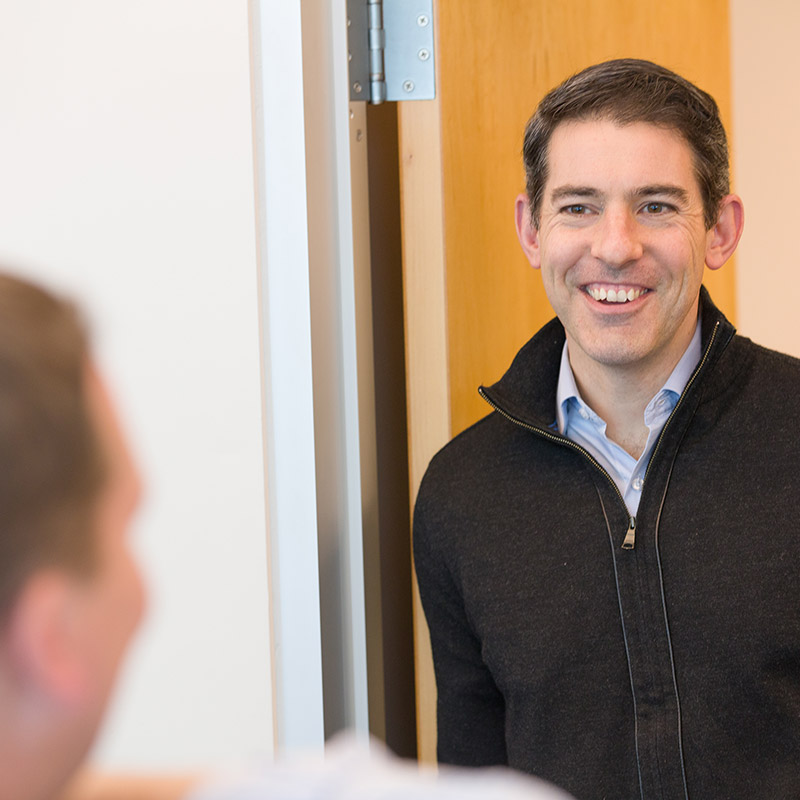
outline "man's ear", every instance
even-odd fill
[[[76,579],[68,573],[53,569],[35,573],[27,582],[18,595],[10,612],[6,629],[7,643],[17,683],[20,689],[63,707],[74,707],[80,704],[89,689],[89,671],[82,653],[75,616],[79,608],[75,601]]]
[[[524,192],[517,196],[515,203],[515,221],[517,233],[521,246],[532,268],[539,269],[541,265],[538,230],[534,227],[532,218],[529,198]]]
[[[735,251],[743,230],[744,220],[744,214],[742,200],[736,195],[731,194],[726,196],[720,204],[720,212],[717,223],[709,232],[705,260],[706,265],[713,270],[721,268]]]

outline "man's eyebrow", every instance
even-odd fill
[[[689,193],[683,188],[679,186],[670,184],[657,184],[653,185],[649,185],[637,188],[632,194],[636,197],[655,196],[663,196],[670,197],[685,203],[689,201]]]
[[[600,192],[596,189],[588,186],[568,185],[564,185],[554,189],[550,196],[551,201],[558,201],[568,197],[590,197],[594,198],[599,196]]]

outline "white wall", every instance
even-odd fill
[[[28,0],[4,5],[0,23],[0,260],[76,295],[89,310],[101,363],[116,390],[148,483],[147,498],[134,533],[151,589],[151,611],[134,651],[98,754],[103,763],[130,766],[183,766],[272,749],[272,724],[265,510],[262,437],[247,4],[225,0],[69,0]]]
[[[730,0],[732,59],[734,188],[743,198],[745,209],[745,231],[738,250],[737,277],[738,329],[744,334],[765,345],[800,356],[800,327],[797,310],[800,305],[800,257],[797,244],[797,188],[800,183],[800,93],[796,87],[798,35],[800,31],[800,5],[792,0]]]

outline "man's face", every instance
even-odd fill
[[[99,496],[95,511],[97,543],[97,569],[88,577],[76,576],[74,590],[78,643],[88,679],[87,691],[81,702],[84,733],[88,746],[102,718],[127,646],[141,618],[144,607],[144,592],[138,567],[129,548],[128,529],[139,500],[141,482],[106,391],[95,371],[89,370],[87,378],[88,406],[108,462],[107,481]]]
[[[714,233],[705,230],[702,199],[693,168],[692,151],[677,132],[642,122],[623,126],[607,120],[563,123],[554,131],[549,148],[549,175],[543,195],[539,227],[534,230],[518,199],[517,220],[523,246],[533,267],[541,267],[545,293],[567,332],[571,364],[577,373],[591,374],[596,367],[646,370],[669,373],[687,347],[694,330],[705,259]]]

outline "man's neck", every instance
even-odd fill
[[[644,450],[650,432],[644,420],[646,407],[667,381],[687,349],[694,333],[694,327],[687,340],[676,343],[671,351],[652,363],[646,362],[629,365],[605,365],[584,357],[577,347],[574,354],[568,349],[570,363],[576,384],[582,398],[606,423],[606,437],[618,444],[637,460]]]
[[[633,457],[638,459],[643,451],[647,441],[649,431],[644,422],[644,411],[650,400],[664,382],[651,389],[650,382],[646,385],[631,374],[609,376],[608,370],[576,370],[573,364],[573,372],[578,389],[582,398],[606,423],[606,436],[618,444]]]
[[[29,693],[21,691],[19,682],[6,680],[7,663],[0,666],[0,706],[3,718],[0,722],[0,800],[56,800],[66,781],[75,768],[82,750],[76,743],[86,738],[72,715],[55,714],[46,700],[34,692]],[[1,663],[5,654],[0,654]]]

